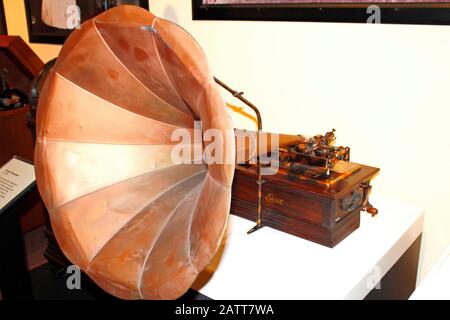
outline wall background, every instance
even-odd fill
[[[150,8],[154,14],[176,22],[192,33],[206,52],[215,75],[237,89],[245,91],[247,97],[261,108],[265,131],[309,134],[324,133],[332,128],[337,129],[337,143],[350,146],[352,150],[352,161],[380,167],[382,172],[374,181],[373,195],[409,203],[425,209],[426,214],[419,274],[419,279],[423,277],[450,242],[450,134],[450,27],[442,26],[339,24],[290,22],[192,21],[190,0],[150,0]],[[9,35],[21,35],[28,42],[24,0],[4,0]],[[45,62],[58,55],[60,45],[32,44],[30,45]],[[234,118],[236,127],[254,128],[252,123],[235,113]]]

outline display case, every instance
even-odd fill
[[[1,96],[0,121],[0,166],[4,164],[14,156],[19,156],[32,162],[34,153],[34,142],[32,134],[27,126],[27,122],[30,112],[30,107],[28,103],[28,95],[31,88],[34,77],[37,75],[44,64],[41,60],[25,42],[19,36],[6,36],[0,35],[0,75],[1,85],[0,92]],[[27,195],[26,208],[23,208],[23,214],[20,221],[22,230],[25,233],[43,224],[45,220],[44,207],[36,190]]]

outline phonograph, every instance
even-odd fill
[[[370,183],[378,169],[349,162],[350,148],[334,147],[334,132],[309,138],[299,135],[269,135],[270,139],[261,140],[262,122],[258,109],[238,93],[211,75],[204,53],[192,37],[178,25],[156,17],[146,10],[133,6],[121,6],[109,10],[86,22],[67,39],[42,88],[37,115],[37,138],[35,158],[37,184],[49,212],[54,232],[60,246],[71,262],[78,265],[99,285],[109,293],[124,299],[172,299],[183,295],[215,255],[225,231],[229,212],[254,220],[258,223],[251,231],[270,226],[332,247],[359,226],[359,213],[363,208],[375,215],[376,211],[368,202]],[[258,115],[259,129],[240,148],[234,143],[242,130],[234,132],[232,122],[220,91],[220,85],[251,107]],[[173,151],[178,142],[173,139],[174,130],[196,135],[195,121],[201,121],[201,133],[214,132],[223,137],[222,143],[206,139],[184,142],[200,150],[200,158],[193,152],[189,162],[174,162]],[[204,154],[214,143],[216,152],[233,161],[208,161]]]

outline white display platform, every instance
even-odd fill
[[[360,228],[354,232],[334,248],[330,248],[266,227],[250,235],[245,233],[254,226],[253,222],[231,215],[225,238],[218,254],[211,265],[200,276],[192,288],[213,299],[363,299],[419,236],[422,231],[424,214],[422,210],[403,204],[384,200],[372,201],[375,207],[379,209],[379,214],[374,218],[362,212]]]

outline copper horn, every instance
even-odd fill
[[[231,187],[235,164],[174,164],[171,159],[171,150],[175,142],[171,141],[171,133],[178,128],[193,130],[194,120],[202,120],[203,130],[214,128],[226,134],[226,129],[232,129],[232,123],[201,49],[188,33],[175,24],[156,17],[147,11],[136,6],[122,6],[111,9],[84,23],[80,29],[73,32],[65,44],[43,88],[37,114],[37,143],[35,157],[37,183],[43,199],[48,209],[55,234],[62,249],[71,262],[78,265],[99,285],[111,294],[124,299],[173,299],[183,295],[216,253],[225,229],[229,211]],[[234,156],[233,144],[223,151]]]
[[[208,164],[198,158],[188,164],[173,163],[171,151],[176,143],[170,137],[177,128],[194,133],[194,120],[202,120],[202,130],[215,129],[228,138],[233,129],[232,122],[201,48],[189,34],[176,24],[159,18],[139,7],[126,5],[113,8],[86,22],[68,38],[42,89],[37,114],[37,139],[35,157],[37,184],[44,202],[48,209],[54,233],[61,248],[70,261],[80,267],[102,288],[116,297],[127,299],[174,299],[180,297],[189,289],[199,273],[207,266],[217,251],[225,230],[230,207],[231,189],[235,163]],[[222,144],[222,150],[226,157],[235,158],[235,142]],[[196,147],[205,148],[208,144],[203,141]]]

